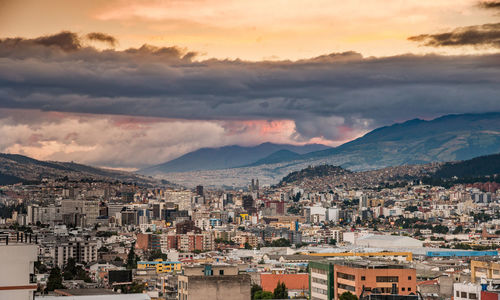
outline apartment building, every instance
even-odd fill
[[[312,300],[325,300],[338,299],[345,292],[349,292],[359,297],[362,294],[389,294],[408,295],[416,293],[416,270],[405,264],[393,264],[379,261],[363,259],[349,261],[347,260],[336,260],[320,262],[311,262],[310,267],[310,291]]]

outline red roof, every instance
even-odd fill
[[[286,283],[285,284],[288,290],[309,290],[309,279],[307,273],[303,273],[299,274],[260,274],[261,286],[265,292],[266,291],[273,292],[276,287],[278,282]]]

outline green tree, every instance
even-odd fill
[[[339,300],[358,300],[358,297],[350,292],[345,292],[340,295]]]
[[[278,281],[276,288],[274,289],[273,296],[274,299],[288,299],[288,291],[285,284],[281,282]]]
[[[252,249],[252,246],[247,242],[245,242],[244,247],[246,249]]]
[[[332,245],[336,245],[337,241],[336,239],[330,239],[329,244]]]
[[[256,284],[252,284],[251,289],[251,299],[255,299],[254,297],[256,292],[261,291],[262,291],[262,287],[261,286]]]
[[[132,244],[130,250],[128,254],[127,261],[127,266],[126,264],[127,269],[133,269],[137,268],[137,258],[134,250],[135,246],[135,242],[133,243]]]
[[[150,253],[149,260],[152,261],[156,259],[168,260],[168,255],[163,253],[159,250],[155,250]]]
[[[460,225],[458,226],[454,229],[453,234],[458,234],[462,232],[463,231],[463,227],[464,226]]]
[[[254,298],[252,299],[273,299],[273,293],[266,291],[259,290],[261,291],[257,291],[254,295]]]
[[[55,289],[59,289],[64,288],[64,287],[62,283],[62,277],[61,270],[57,267],[53,268],[53,270],[52,268],[48,278],[47,284],[46,291],[54,291]]]

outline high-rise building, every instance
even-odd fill
[[[196,194],[199,196],[204,196],[204,189],[203,185],[199,185],[197,186],[196,187]]]

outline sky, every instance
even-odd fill
[[[45,160],[75,161],[92,165],[132,170],[166,161],[202,147],[216,147],[235,144],[254,145],[264,142],[300,144],[317,143],[335,146],[356,138],[375,128],[415,118],[430,119],[450,113],[478,113],[500,111],[500,1],[454,0],[273,0],[257,1],[199,0],[136,1],[116,0],[64,1],[0,0],[0,152],[17,153]]]

